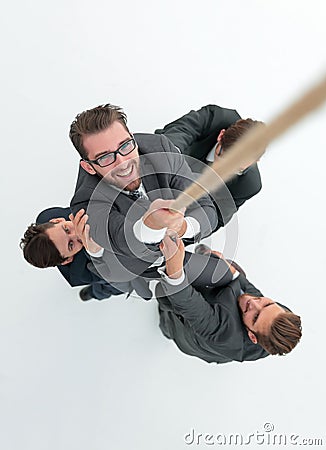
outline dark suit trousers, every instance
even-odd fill
[[[112,295],[118,295],[122,293],[124,293],[123,292],[117,289],[108,283],[104,280],[103,280],[90,284],[91,293],[94,299],[101,300],[109,298]]]

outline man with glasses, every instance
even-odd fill
[[[126,116],[121,108],[107,104],[83,112],[76,117],[70,128],[70,138],[81,157],[80,168],[75,193],[70,206],[75,213],[82,208],[87,209],[93,239],[106,250],[97,267],[102,277],[111,282],[129,281],[140,275],[150,278],[157,278],[157,267],[164,263],[159,248],[159,244],[168,229],[176,231],[186,244],[196,242],[209,235],[217,226],[217,213],[209,196],[205,196],[185,211],[171,211],[170,207],[174,199],[193,182],[194,177],[183,156],[165,136],[146,134],[132,135],[126,126]]]
[[[256,124],[263,124],[261,122],[250,119],[242,119],[236,110],[225,108],[215,105],[207,105],[196,111],[192,110],[187,114],[166,125],[163,129],[157,129],[154,133],[163,134],[171,140],[175,146],[179,148],[181,152],[189,157],[186,159],[191,168],[195,172],[201,172],[205,166],[219,160],[228,149],[245,133]],[[223,218],[219,212],[219,227],[224,225],[231,219],[233,215],[246,201],[254,196],[260,191],[262,187],[260,173],[257,165],[257,161],[253,161],[251,165],[244,167],[237,173],[226,184],[234,202],[224,201],[224,211]],[[217,208],[221,201],[221,196],[216,197]]]

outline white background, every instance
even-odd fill
[[[70,0],[24,2],[18,0],[3,7],[1,15],[2,70],[1,145],[2,245],[0,336],[0,448],[6,450],[126,450],[210,448],[206,445],[186,445],[182,437],[193,428],[199,433],[242,433],[246,436],[262,429],[265,422],[274,424],[274,434],[291,433],[310,438],[326,437],[324,425],[325,409],[325,243],[324,228],[325,130],[326,108],[321,108],[275,142],[260,163],[263,191],[243,207],[238,215],[240,234],[237,261],[245,267],[249,279],[266,295],[280,301],[302,316],[304,337],[293,353],[285,357],[272,357],[252,363],[209,364],[181,353],[159,330],[156,303],[118,297],[106,301],[81,303],[77,289],[71,289],[56,269],[41,270],[28,265],[23,259],[18,244],[23,232],[41,210],[50,206],[67,206],[73,193],[79,158],[68,139],[69,126],[77,112],[107,102],[123,106],[128,115],[131,130],[149,132],[189,111],[210,103],[237,109],[242,116],[268,121],[289,102],[320,77],[325,70],[325,3],[321,0],[246,0],[187,0],[156,2],[145,0],[123,2]]]

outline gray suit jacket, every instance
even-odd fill
[[[215,105],[207,105],[196,111],[192,110],[187,114],[180,118],[168,124],[162,129],[157,129],[154,133],[163,134],[167,137],[179,148],[181,152],[190,157],[187,161],[193,171],[199,173],[204,169],[207,155],[217,142],[217,138],[221,130],[227,128],[241,118],[237,111],[225,108]],[[262,189],[261,179],[257,164],[253,164],[246,173],[240,176],[236,175],[225,184],[230,194],[221,191],[213,195],[213,199],[222,212],[219,216],[219,227],[226,224],[245,201],[257,194]]]
[[[118,281],[123,282],[132,280],[150,267],[161,255],[158,245],[147,245],[137,240],[133,232],[133,227],[136,221],[142,217],[152,201],[159,198],[166,199],[174,199],[192,183],[194,176],[182,155],[166,137],[148,134],[135,134],[135,138],[139,148],[142,181],[150,200],[144,199],[132,200],[129,196],[95,176],[90,175],[80,168],[75,193],[70,205],[75,214],[80,208],[87,208],[92,237],[106,250],[101,261],[95,262],[96,268],[104,279],[110,282]],[[192,240],[184,243],[192,243],[211,234],[212,230],[216,228],[217,220],[216,210],[209,196],[205,196],[187,209],[186,216],[192,216],[200,223],[201,233]]]
[[[163,281],[156,288],[159,303],[160,321],[160,327],[165,336],[174,340],[181,351],[209,362],[222,363],[233,361],[244,361],[255,360],[269,355],[260,345],[251,343],[239,314],[237,299],[242,291],[246,292],[258,297],[263,295],[241,274],[236,280],[232,281],[223,287],[208,288],[204,287],[194,289],[186,279],[181,286],[176,288]]]

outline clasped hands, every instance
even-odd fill
[[[156,230],[166,228],[174,232],[179,236],[182,236],[185,232],[187,228],[187,224],[184,218],[185,207],[180,211],[174,211],[169,209],[174,201],[172,200],[165,200],[159,199],[152,202],[148,210],[143,217],[143,221],[148,227]],[[97,253],[103,248],[95,242],[90,236],[90,225],[87,224],[88,216],[82,208],[76,213],[76,215],[70,214],[69,218],[72,222],[74,224],[76,236],[81,240],[86,250],[92,253]]]
[[[157,230],[164,228],[175,231],[179,237],[183,236],[187,229],[187,224],[185,220],[184,215],[186,208],[183,208],[179,211],[170,209],[174,201],[175,200],[169,200],[157,199],[152,202],[148,210],[143,217],[143,223],[148,227],[152,229]]]

